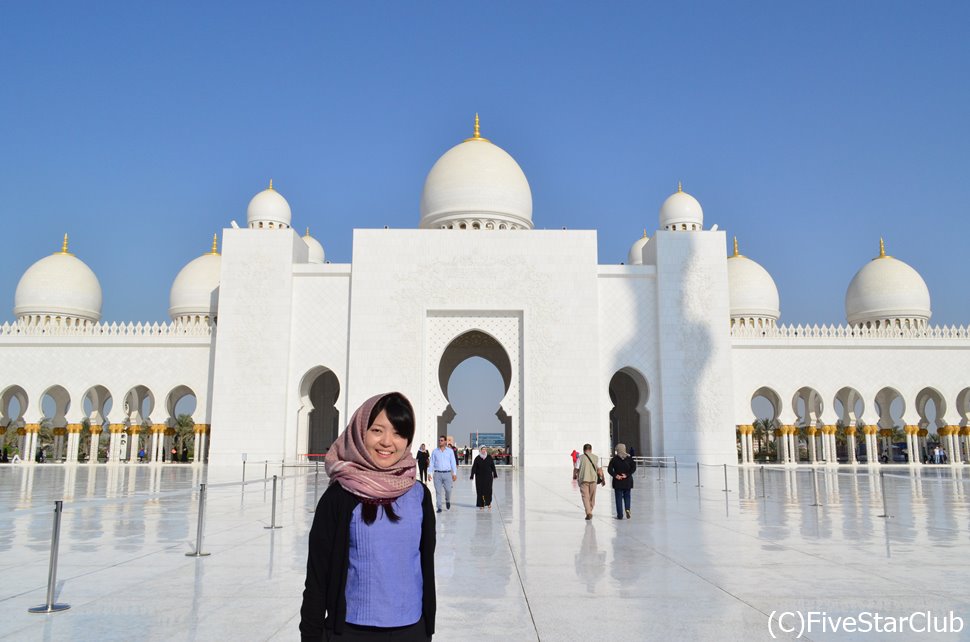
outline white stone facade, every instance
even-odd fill
[[[662,205],[656,233],[635,241],[629,265],[600,265],[595,231],[532,230],[531,194],[521,169],[506,152],[479,137],[474,136],[444,155],[429,175],[418,229],[355,230],[350,265],[323,264],[323,248],[292,230],[289,204],[272,186],[254,197],[247,214],[248,227],[222,230],[223,252],[213,249],[180,273],[172,292],[172,325],[98,325],[101,289],[88,273],[86,323],[62,322],[67,306],[48,286],[81,263],[66,251],[44,260],[44,279],[28,278],[17,304],[30,300],[30,316],[0,327],[0,431],[23,452],[34,452],[41,428],[55,431],[55,458],[76,461],[82,445],[94,452],[109,439],[108,461],[130,459],[143,447],[153,462],[170,455],[179,399],[195,396],[193,458],[224,464],[248,460],[296,461],[321,454],[361,401],[380,391],[398,390],[413,400],[418,425],[414,443],[433,443],[454,415],[445,391],[451,371],[468,356],[481,356],[496,365],[507,388],[497,410],[514,461],[521,465],[564,465],[568,453],[588,442],[602,455],[622,440],[643,456],[676,457],[679,464],[752,463],[753,397],[769,399],[778,460],[835,463],[844,451],[852,464],[858,451],[836,442],[866,444],[868,464],[891,452],[892,429],[903,429],[913,464],[931,434],[939,437],[953,463],[970,460],[970,334],[966,328],[929,327],[929,294],[918,273],[881,252],[853,283],[847,307],[876,315],[865,325],[819,328],[779,326],[778,293],[768,272],[736,251],[727,257],[725,232],[703,230],[703,213],[696,199],[679,190]],[[892,289],[893,275],[906,273],[911,294]],[[492,226],[453,224],[479,216]],[[500,230],[501,217],[516,217],[517,225]],[[921,323],[894,323],[912,317]]]

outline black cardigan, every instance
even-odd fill
[[[636,464],[632,456],[621,459],[615,455],[610,461],[608,467],[608,473],[613,477],[612,486],[615,489],[633,489],[633,475],[636,470]],[[619,480],[615,479],[617,474],[623,474],[627,475],[626,479]]]
[[[349,563],[350,525],[353,511],[361,500],[333,482],[322,496],[317,506],[309,537],[307,572],[301,610],[300,632],[302,640],[324,640],[324,627],[337,633],[343,632],[347,608],[345,594]],[[434,634],[436,599],[434,574],[435,516],[429,488],[425,487],[422,508],[423,515],[420,542],[420,552],[423,581],[422,612],[428,637]]]

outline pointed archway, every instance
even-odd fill
[[[449,382],[457,367],[467,360],[476,357],[483,359],[495,367],[501,377],[503,385],[502,395],[503,399],[508,392],[512,379],[512,366],[507,351],[494,337],[480,330],[471,330],[460,335],[451,341],[445,349],[439,362],[438,373],[438,384],[448,404],[437,418],[437,436],[448,435],[450,424],[457,416],[449,395]],[[505,435],[503,452],[508,453],[513,446],[513,419],[502,406],[501,401],[495,413],[499,421],[503,425]]]

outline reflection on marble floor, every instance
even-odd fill
[[[967,621],[962,633],[923,635],[933,640],[970,638],[968,474],[957,468],[884,467],[884,476],[866,470],[769,469],[758,469],[729,469],[730,492],[724,492],[721,469],[703,470],[700,489],[694,474],[681,473],[675,485],[669,471],[648,470],[635,481],[632,520],[613,520],[612,491],[600,488],[594,520],[586,522],[568,465],[561,470],[502,471],[496,483],[494,511],[476,511],[471,482],[459,480],[451,510],[438,516],[436,564],[439,612],[436,639],[571,640],[619,637],[641,639],[767,639],[771,611],[823,611],[832,617],[870,611],[893,617],[929,609],[935,614],[951,612]],[[0,638],[24,640],[230,639],[295,640],[311,511],[327,480],[307,469],[287,468],[281,480],[276,531],[262,528],[270,523],[272,493],[261,464],[248,470],[249,484],[240,485],[241,471],[183,466],[0,466]],[[45,602],[53,503],[65,499],[56,600],[71,604],[69,612],[31,616],[26,609]],[[204,547],[211,557],[185,558],[195,545],[198,483],[209,484]],[[809,639],[881,639],[873,635],[813,631]],[[911,633],[897,639],[921,639]]]

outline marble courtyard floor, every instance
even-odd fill
[[[818,507],[810,469],[766,468],[762,487],[760,470],[729,468],[729,493],[720,468],[704,468],[699,489],[694,469],[680,470],[677,485],[670,470],[647,469],[635,482],[632,520],[613,520],[612,491],[600,488],[594,520],[585,522],[578,493],[567,467],[500,472],[491,513],[475,510],[472,483],[459,479],[450,511],[438,515],[436,565],[438,604],[436,640],[588,640],[595,639],[741,640],[797,637],[798,613],[825,612],[831,629],[817,625],[801,639],[970,639],[970,474],[944,466],[922,468],[917,475],[904,466],[884,466],[884,480],[864,467],[818,473]],[[327,478],[308,469],[287,468],[281,485],[276,530],[269,530],[272,492],[261,463],[248,465],[248,484],[240,484],[241,470],[146,464],[108,466],[0,465],[0,638],[22,640],[297,640],[308,531],[316,496],[324,490]],[[943,620],[950,612],[966,621],[961,632],[922,634],[831,631],[833,618],[868,613],[894,618],[927,611]],[[47,615],[27,614],[28,608],[45,602],[53,509],[55,499],[64,499],[56,601],[70,603],[70,611]],[[198,485],[209,476],[203,559],[186,557],[195,545]],[[891,519],[883,518],[883,491]]]

